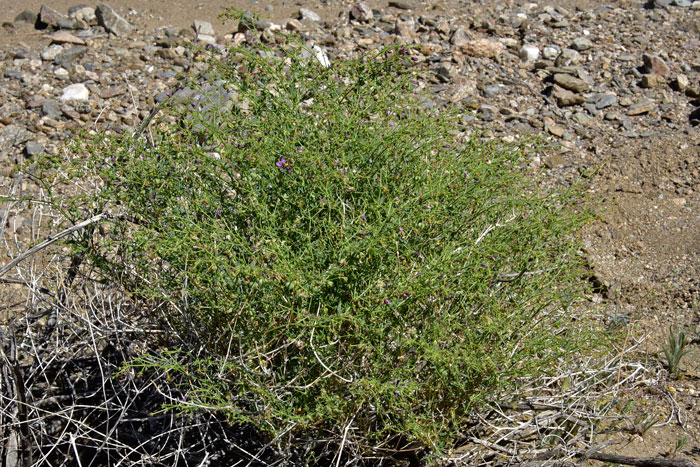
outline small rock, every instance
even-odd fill
[[[40,9],[39,16],[39,21],[44,27],[49,26],[56,28],[59,26],[59,22],[67,19],[66,16],[51,8],[43,4]]]
[[[455,29],[450,39],[451,44],[460,47],[465,46],[471,39],[471,37],[463,28],[459,27]]]
[[[458,70],[455,66],[450,63],[445,63],[438,68],[436,73],[439,80],[446,83],[451,82],[455,80],[459,74]]]
[[[484,92],[485,97],[492,98],[496,97],[506,86],[502,84],[496,84],[494,85],[490,85],[485,88],[483,92]]]
[[[548,60],[553,60],[557,58],[561,52],[559,48],[554,46],[548,46],[543,48],[542,53],[544,58]]]
[[[25,154],[28,156],[36,156],[41,154],[45,151],[45,147],[41,144],[34,141],[28,141],[25,146]]]
[[[330,61],[325,51],[319,46],[308,42],[302,50],[302,58],[310,58],[312,57],[316,59],[320,65],[326,68],[330,66]]]
[[[300,8],[299,13],[299,19],[302,21],[306,21],[304,20],[315,22],[321,22],[322,20],[320,16],[315,12],[309,9],[305,8]]]
[[[582,125],[588,126],[593,120],[591,117],[582,112],[576,112],[571,116],[572,120]]]
[[[666,76],[670,70],[668,66],[660,57],[653,55],[648,54],[644,54],[642,58],[643,58],[643,65],[642,69],[645,74],[656,74],[660,76]]]
[[[563,88],[579,93],[586,92],[591,86],[583,80],[564,73],[556,73],[553,77],[554,82]]]
[[[617,103],[617,96],[610,94],[603,94],[595,103],[596,109],[603,109],[611,106]]]
[[[489,40],[485,38],[471,41],[460,47],[462,52],[470,56],[492,58],[501,54],[505,47],[502,43]]]
[[[634,116],[644,114],[649,112],[655,108],[655,104],[652,100],[644,99],[630,106],[629,106],[627,114],[629,116]]]
[[[215,36],[216,34],[213,27],[209,22],[198,20],[194,20],[193,24],[193,28],[196,34],[201,35]]]
[[[54,100],[50,99],[46,99],[42,104],[42,108],[41,113],[42,115],[50,117],[56,119],[60,118],[61,114],[60,107],[59,103]]]
[[[350,11],[350,17],[354,20],[360,22],[367,22],[371,21],[374,17],[372,10],[368,5],[363,2],[359,2],[352,7]]]
[[[14,18],[15,23],[16,22],[26,22],[31,24],[35,24],[37,21],[38,15],[35,13],[29,10],[24,10]]]
[[[544,117],[544,127],[546,131],[553,135],[558,137],[562,137],[566,131],[564,127],[557,125],[553,119],[549,117]]]
[[[290,31],[299,31],[303,30],[304,27],[302,23],[297,19],[289,19],[286,23],[285,28]]]
[[[526,62],[533,62],[537,60],[539,56],[540,52],[538,47],[534,45],[525,45],[520,48],[519,55],[520,59]]]
[[[544,164],[547,168],[551,169],[565,165],[566,162],[564,158],[559,154],[555,154],[553,155],[548,157],[544,160]]]
[[[33,137],[33,133],[18,125],[10,124],[0,130],[0,150],[5,150],[19,145],[27,141]]]
[[[68,12],[68,16],[74,19],[83,21],[89,24],[97,20],[96,15],[95,8],[88,6],[84,6],[80,5],[78,6],[69,8]]]
[[[665,79],[661,76],[656,74],[646,74],[642,76],[640,84],[642,88],[652,88],[657,87],[665,83]]]
[[[52,43],[57,44],[69,43],[72,44],[85,45],[85,41],[64,30],[60,30],[53,33],[50,37]]]
[[[388,3],[389,6],[392,7],[399,9],[406,10],[411,10],[416,8],[416,4],[410,1],[404,0],[390,0]]]
[[[65,68],[69,68],[70,64],[76,60],[84,55],[87,51],[87,47],[79,45],[77,45],[70,48],[71,49],[64,50],[60,53],[54,58],[54,63],[61,66]]]
[[[575,39],[572,44],[570,49],[580,52],[585,51],[590,49],[593,47],[593,43],[589,39],[585,37],[579,37]]]
[[[411,20],[403,21],[400,19],[396,19],[394,26],[394,32],[402,38],[407,39],[413,38],[416,34],[415,27],[415,21]]]
[[[63,47],[59,45],[54,44],[47,47],[40,53],[41,58],[46,61],[53,61],[57,55],[63,51]]]
[[[560,107],[563,107],[581,104],[585,102],[585,98],[581,95],[568,90],[556,85],[553,88],[552,96],[556,99],[557,103]]]
[[[96,16],[98,23],[108,31],[116,36],[124,36],[130,33],[133,27],[122,17],[115,12],[113,8],[105,4],[98,4],[95,11]]]
[[[64,102],[71,101],[84,101],[88,100],[89,96],[89,90],[84,84],[78,83],[67,86],[64,88],[60,100]]]
[[[559,67],[563,67],[575,65],[581,63],[583,59],[579,52],[575,50],[567,48],[568,49],[563,49],[556,59],[555,62],[555,66]]]
[[[208,44],[216,44],[216,38],[213,36],[205,34],[198,34],[196,38],[198,42]]]
[[[484,121],[492,121],[496,118],[497,110],[495,107],[488,105],[481,105],[478,109],[480,119]]]
[[[674,83],[678,91],[683,92],[687,89],[690,83],[688,77],[684,74],[678,74],[675,79]]]

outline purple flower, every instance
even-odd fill
[[[291,173],[291,162],[289,162],[283,157],[282,156],[281,160],[276,162],[275,165],[280,168],[288,172],[289,173]]]

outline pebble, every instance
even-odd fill
[[[595,101],[595,105],[596,109],[604,109],[616,104],[617,102],[617,96],[610,94],[602,94],[599,99]]]
[[[68,86],[63,89],[62,94],[60,100],[64,102],[71,101],[85,101],[89,99],[89,90],[84,84],[80,83],[76,83]]]
[[[560,86],[565,89],[579,93],[586,92],[590,87],[588,83],[583,80],[564,73],[555,73],[553,77],[553,81]]]
[[[60,31],[56,31],[50,35],[51,42],[55,44],[62,44],[67,43],[72,44],[85,45],[85,41],[79,38],[67,31],[63,30],[58,30]]]
[[[635,103],[628,107],[627,116],[634,116],[643,114],[647,113],[651,111],[655,108],[655,102],[645,99]]]
[[[580,52],[588,50],[593,47],[593,43],[586,37],[577,37],[573,42],[570,48],[576,51]]]

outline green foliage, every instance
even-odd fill
[[[678,333],[674,333],[672,328],[669,327],[668,341],[667,345],[662,346],[665,355],[669,371],[672,376],[677,376],[681,359],[690,352],[685,348],[687,343],[684,331],[678,326]]]
[[[456,112],[423,110],[410,96],[413,74],[402,50],[395,49],[327,67],[291,48],[274,53],[234,50],[226,60],[212,63],[203,84],[190,84],[200,97],[170,106],[149,137],[135,140],[129,135],[83,140],[61,172],[95,182],[99,189],[74,197],[68,210],[77,219],[98,210],[115,214],[102,236],[90,240],[91,257],[109,280],[118,281],[148,310],[158,310],[179,344],[163,354],[146,356],[132,365],[184,376],[189,397],[178,408],[224,410],[231,420],[250,422],[271,434],[294,433],[340,440],[350,420],[356,446],[372,446],[394,436],[441,453],[451,448],[474,410],[496,393],[515,391],[523,380],[550,372],[556,363],[586,348],[589,329],[566,309],[579,295],[579,258],[571,234],[583,219],[569,208],[570,193],[547,193],[528,180],[520,168],[527,159],[528,146],[456,139]]]

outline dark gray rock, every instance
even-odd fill
[[[34,135],[23,127],[18,125],[10,124],[0,130],[0,150],[10,149],[19,145],[31,139]]]
[[[42,115],[50,117],[54,119],[57,119],[61,117],[61,112],[59,103],[56,101],[51,99],[47,99],[43,102],[41,111]]]
[[[45,147],[41,144],[34,141],[28,141],[25,146],[25,154],[28,156],[36,156],[41,154],[45,151]]]
[[[63,67],[66,68],[70,67],[71,64],[81,57],[87,53],[87,47],[78,45],[76,45],[58,54],[54,59],[54,63]]]

